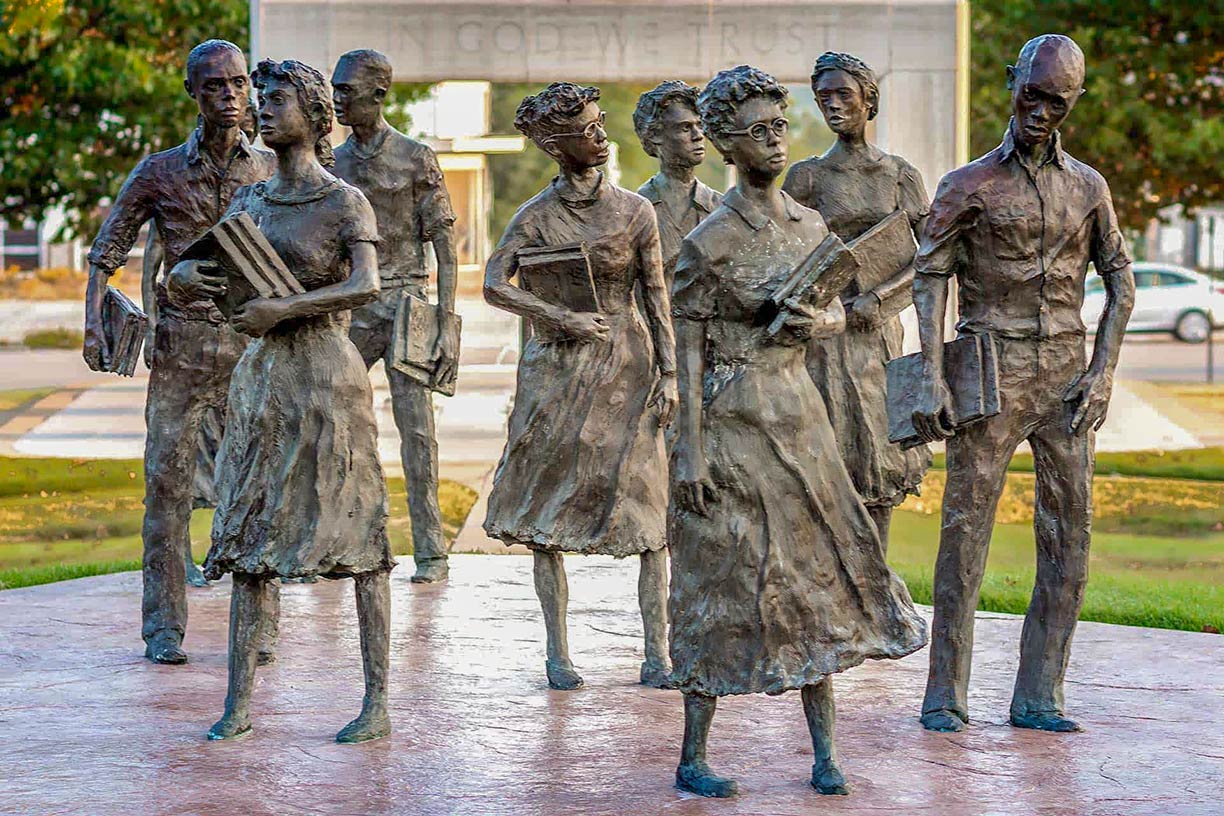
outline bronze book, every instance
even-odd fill
[[[551,304],[582,312],[600,312],[601,308],[593,279],[589,256],[585,244],[578,243],[549,247],[531,247],[520,250],[517,254],[517,271],[520,286],[526,291]]]
[[[768,323],[768,333],[770,337],[777,335],[785,324],[788,312],[784,301],[793,298],[822,309],[841,293],[852,280],[857,269],[857,260],[837,235],[831,233],[822,240],[769,297],[758,316],[758,324]]]
[[[854,279],[859,293],[869,292],[881,284],[896,277],[913,262],[917,247],[907,214],[899,209],[854,240],[849,246],[859,262]]]
[[[956,416],[954,426],[957,430],[1000,413],[996,348],[991,335],[965,335],[944,344],[944,370]],[[916,409],[923,378],[923,362],[921,352],[889,360],[886,367],[887,407],[889,426],[889,441],[910,449],[922,443],[913,425],[912,416]]]
[[[392,363],[393,367],[418,383],[446,396],[454,396],[457,385],[457,374],[444,381],[438,381],[435,377],[435,365],[433,354],[440,332],[439,315],[441,308],[405,292],[397,308],[392,335]],[[452,327],[454,348],[459,348],[462,320],[459,315],[452,313]]]
[[[142,356],[142,349],[149,321],[143,310],[121,291],[107,285],[102,304],[102,314],[103,326],[109,351],[108,371],[129,377],[133,376],[136,367]]]
[[[304,289],[258,228],[248,213],[240,212],[226,217],[188,247],[182,255],[182,259],[210,259],[218,262],[227,274],[227,292],[215,301],[221,312],[228,317],[242,304],[257,297],[274,298],[303,293]]]

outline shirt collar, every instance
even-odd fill
[[[695,207],[707,215],[717,208],[718,202],[718,197],[716,193],[698,179],[694,185],[691,200]],[[658,188],[658,175],[651,177],[638,192],[655,206],[661,202],[661,195]]]
[[[770,217],[761,211],[759,207],[745,198],[736,188],[732,188],[723,198],[723,203],[739,215],[754,231],[758,231],[771,221]],[[798,221],[802,219],[802,213],[798,204],[784,191],[780,191],[783,198],[785,210],[789,220]]]
[[[187,162],[191,165],[198,164],[201,159],[200,144],[202,137],[202,125],[197,125],[190,135],[187,142]],[[252,151],[252,147],[244,132],[240,132],[236,151],[240,156],[249,157]]]
[[[998,149],[1000,163],[1005,162],[1014,157],[1018,158],[1018,150],[1014,134],[1015,123],[1013,116],[1009,123],[1001,144]],[[1065,154],[1062,148],[1060,132],[1056,130],[1051,138],[1046,157],[1041,161],[1039,166],[1051,162],[1061,169],[1065,169]]]

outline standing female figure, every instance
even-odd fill
[[[678,434],[673,459],[671,638],[674,680],[685,695],[685,732],[676,785],[704,796],[733,796],[736,783],[713,773],[706,761],[706,743],[718,696],[799,689],[815,752],[811,783],[821,794],[847,792],[834,749],[834,707],[830,676],[869,659],[902,657],[924,646],[927,626],[913,607],[906,586],[887,568],[876,530],[846,471],[821,397],[805,367],[805,349],[811,338],[831,336],[843,328],[843,307],[837,299],[822,311],[791,301],[786,328],[772,339],[757,318],[766,299],[828,233],[820,214],[800,205],[775,186],[787,162],[786,91],[773,77],[747,65],[720,72],[699,96],[703,127],[724,158],[736,166],[738,180],[718,209],[684,239],[676,271],[673,306],[678,346],[680,401]]]
[[[333,112],[329,85],[319,72],[297,61],[262,61],[252,76],[258,92],[260,134],[277,156],[277,170],[272,179],[238,190],[229,212],[246,211],[306,291],[301,295],[249,301],[231,317],[235,328],[254,337],[235,368],[228,399],[225,434],[218,457],[217,506],[204,572],[211,580],[232,572],[228,691],[224,716],[209,730],[209,739],[230,739],[250,732],[249,704],[256,666],[257,637],[273,578],[354,577],[366,690],[361,715],[338,733],[339,742],[359,742],[383,737],[391,731],[386,702],[390,602],[389,571],[394,565],[385,531],[387,496],[377,451],[371,387],[362,358],[347,335],[348,310],[374,300],[379,290],[375,215],[362,193],[328,173]],[[225,281],[205,262],[183,262],[173,273],[181,286],[203,287],[211,295],[221,291]]]
[[[845,332],[811,344],[806,365],[823,396],[843,460],[878,529],[883,546],[887,549],[892,511],[909,493],[917,493],[932,456],[925,445],[906,450],[888,441],[885,363],[902,353],[903,328],[898,314],[912,303],[913,265],[892,278],[863,293],[852,283],[842,296],[847,318]],[[865,140],[866,125],[878,113],[878,86],[872,70],[860,60],[847,54],[827,52],[818,57],[811,79],[812,89],[826,121],[838,138],[825,154],[797,162],[788,173],[782,189],[804,205],[820,212],[831,231],[848,243],[897,210],[905,211],[914,233],[918,235],[930,209],[920,172],[900,157],[885,153]]]
[[[666,641],[666,516],[668,481],[662,430],[676,409],[675,351],[654,209],[645,198],[611,184],[598,168],[608,161],[609,148],[596,88],[556,82],[520,104],[514,125],[559,164],[560,175],[516,213],[486,267],[485,294],[488,303],[531,320],[534,333],[522,350],[506,446],[495,476],[484,527],[490,536],[534,550],[534,576],[547,630],[546,673],[553,689],[574,689],[583,684],[569,657],[566,624],[568,594],[562,552],[640,556],[639,599],[645,632],[645,658],[639,679],[646,685],[665,686],[670,672]],[[585,243],[601,312],[580,312],[545,301],[510,283],[522,249]],[[639,283],[644,309],[637,304]]]

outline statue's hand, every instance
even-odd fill
[[[460,351],[453,332],[449,326],[450,317],[449,313],[442,319],[438,338],[433,352],[434,364],[434,383],[446,383],[453,379],[457,372]]]
[[[606,341],[610,330],[605,317],[601,314],[592,312],[581,312],[567,311],[558,323],[559,329],[570,337],[582,341]]]
[[[226,291],[226,278],[223,271],[216,262],[207,260],[187,260],[177,263],[166,279],[167,293],[172,301],[179,305],[185,305],[192,302],[223,296]]]
[[[710,477],[708,466],[702,453],[681,442],[676,449],[675,470],[673,477],[676,504],[680,509],[708,517],[708,504],[717,501],[717,494],[715,486]]]
[[[100,315],[87,315],[84,330],[83,357],[89,368],[94,371],[106,371],[110,358],[110,354],[105,333]]]
[[[1076,404],[1070,423],[1071,433],[1080,433],[1089,429],[1099,430],[1105,420],[1112,391],[1113,380],[1112,375],[1090,369],[1080,375],[1067,390],[1063,398],[1065,402]]]
[[[659,423],[662,428],[670,425],[675,416],[678,404],[678,389],[676,373],[661,374],[654,387],[650,402],[651,406],[659,410]]]
[[[252,336],[259,337],[264,335],[286,316],[284,307],[280,299],[272,298],[255,298],[245,303],[234,312],[231,318],[231,322],[235,330]]]
[[[876,328],[881,324],[881,302],[878,296],[872,292],[867,292],[857,296],[847,310],[847,327],[861,331]]]
[[[911,418],[918,434],[922,441],[930,443],[944,440],[954,435],[956,418],[950,391],[942,374],[927,373],[924,377],[921,385],[916,409]]]

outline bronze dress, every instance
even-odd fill
[[[342,577],[394,567],[386,532],[387,494],[377,449],[371,385],[363,360],[348,336],[348,311],[280,322],[264,337],[252,339],[234,370],[229,393],[225,432],[218,458],[218,504],[212,528],[212,544],[203,569],[211,579],[227,572],[286,577]],[[375,218],[368,202],[357,189],[333,177],[314,193],[290,199],[272,196],[264,181],[238,191],[229,212],[247,211],[306,291],[341,282],[350,274],[350,247],[359,242],[378,242]]]
[[[885,363],[902,354],[903,328],[898,315],[876,328],[848,328],[844,333],[812,343],[808,353],[807,368],[821,392],[843,456],[859,494],[867,505],[896,506],[909,494],[917,494],[932,457],[925,445],[906,450],[888,442]],[[783,188],[802,204],[820,212],[830,229],[844,241],[850,242],[898,209],[905,211],[913,228],[929,213],[929,203],[919,172],[900,157],[880,153],[875,160],[867,159],[848,166],[844,157],[813,157],[795,164],[789,171]],[[859,293],[853,283],[842,295],[847,306]]]
[[[915,611],[905,584],[887,567],[874,525],[844,466],[821,396],[806,369],[804,342],[784,335],[771,341],[755,318],[766,297],[828,232],[819,214],[785,197],[787,217],[777,224],[732,189],[717,210],[685,239],[676,270],[673,314],[704,324],[705,356],[702,419],[704,454],[718,495],[705,516],[672,508],[669,514],[671,566],[671,653],[676,684],[682,691],[713,696],[762,692],[775,694],[817,683],[825,676],[876,658],[901,658],[926,644],[926,621]]]
[[[668,310],[654,209],[644,198],[602,180],[591,198],[573,202],[559,195],[556,181],[520,208],[488,263],[513,267],[520,249],[586,242],[601,309],[611,329],[607,341],[581,342],[562,337],[538,324],[522,350],[506,446],[495,475],[484,528],[491,537],[541,550],[626,556],[666,546],[667,469],[658,410],[649,404],[658,375],[654,342],[637,301],[638,283],[643,297],[654,298],[664,320]]]

